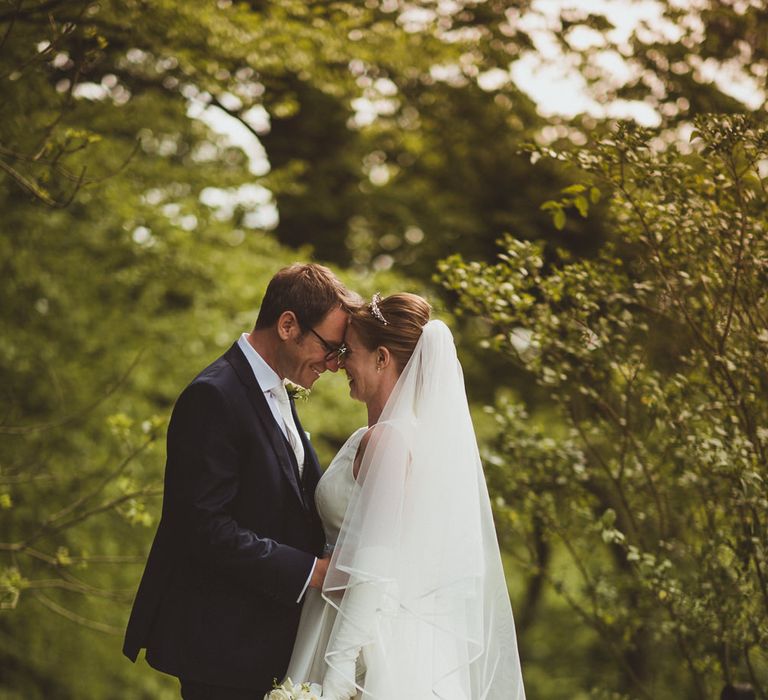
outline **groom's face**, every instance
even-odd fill
[[[299,329],[284,345],[284,376],[293,382],[310,389],[318,377],[326,370],[337,371],[338,367],[336,357],[326,360],[330,348],[342,346],[348,321],[348,313],[337,307],[329,312],[319,323],[303,332]]]

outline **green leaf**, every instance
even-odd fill
[[[586,197],[579,195],[574,200],[574,205],[579,212],[581,216],[586,218],[588,214],[589,208],[589,203]]]
[[[57,550],[56,555],[56,561],[58,565],[63,566],[68,566],[72,564],[72,558],[67,547],[60,546]]]

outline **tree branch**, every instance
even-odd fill
[[[110,635],[117,636],[122,636],[124,629],[88,619],[60,605],[49,598],[39,591],[37,591],[32,594],[44,607],[81,626]]]

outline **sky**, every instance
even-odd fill
[[[660,124],[660,116],[650,104],[637,101],[615,100],[603,105],[590,93],[583,77],[552,36],[552,30],[557,27],[561,11],[571,9],[603,15],[616,27],[606,36],[620,46],[644,22],[667,41],[675,42],[681,36],[681,29],[662,17],[663,6],[653,0],[534,0],[532,7],[519,21],[520,26],[532,35],[535,48],[512,65],[511,72],[515,84],[535,101],[543,117],[558,116],[571,117],[581,113],[588,113],[595,117],[630,118],[645,126],[652,127]],[[753,109],[758,109],[765,99],[765,92],[754,79],[744,74],[734,64],[718,65],[712,60],[698,67],[703,79],[714,81],[723,92],[740,100]],[[598,51],[596,60],[602,70],[622,83],[634,75],[631,65],[615,50]],[[569,41],[576,50],[603,46],[605,39],[601,33],[580,26],[570,32]],[[693,7],[699,0],[677,0],[684,7]]]

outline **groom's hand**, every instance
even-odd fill
[[[314,588],[321,589],[325,578],[330,560],[330,556],[329,555],[317,560],[309,585],[310,587]]]

